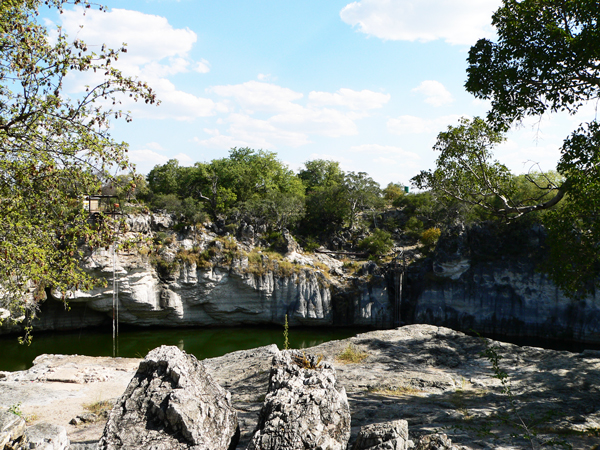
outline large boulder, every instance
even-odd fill
[[[367,425],[362,427],[354,444],[351,450],[405,450],[411,447],[413,443],[409,443],[408,434],[408,424],[406,420],[396,420],[391,422],[377,423]]]
[[[346,449],[350,434],[350,414],[345,389],[336,387],[335,371],[331,364],[323,361],[319,357],[294,350],[280,352],[274,356],[270,376],[268,392],[259,416],[257,429],[248,448],[250,450],[303,450],[308,449],[331,450],[342,450]]]
[[[205,366],[193,356],[186,353],[173,346],[162,346],[151,351],[141,363],[125,392],[119,399],[110,414],[101,439],[98,446],[99,450],[119,449],[162,450],[194,449],[201,450],[221,450],[234,449],[239,439],[239,431],[237,415],[231,404],[230,394],[218,385],[206,371]]]
[[[7,444],[10,444],[21,439],[26,427],[26,423],[23,418],[7,410],[2,410],[0,413],[0,449],[4,449]]]
[[[453,445],[451,440],[444,434],[437,433],[435,434],[425,435],[420,438],[416,445],[415,450],[458,450],[458,447]]]
[[[70,449],[70,443],[65,427],[48,423],[42,422],[26,428],[24,435],[25,439],[28,444],[24,448],[28,449],[45,450],[66,450]]]

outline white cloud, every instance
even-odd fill
[[[208,90],[220,96],[234,98],[241,107],[251,114],[256,111],[273,112],[287,111],[295,106],[291,102],[302,98],[303,94],[295,92],[293,90],[269,83],[265,83],[252,80],[241,84],[235,85],[214,86]]]
[[[298,107],[292,110],[274,116],[269,119],[270,122],[288,130],[297,130],[303,133],[335,137],[354,135],[358,133],[357,127],[353,117],[340,111],[331,109],[317,109]]]
[[[360,0],[348,4],[340,12],[341,19],[365,34],[387,40],[421,41],[425,42],[442,39],[451,44],[472,45],[480,38],[493,36],[493,30],[490,24],[492,14],[501,4],[500,0],[376,0]]]
[[[113,65],[123,71],[125,75],[138,78],[147,82],[152,87],[161,103],[160,108],[146,107],[126,99],[123,106],[131,109],[135,116],[159,119],[173,118],[177,120],[190,120],[211,115],[218,111],[227,111],[223,105],[178,89],[168,78],[173,75],[193,71],[206,74],[210,69],[210,64],[207,60],[193,61],[188,55],[197,39],[196,34],[188,28],[182,29],[173,28],[164,17],[122,9],[114,9],[108,12],[87,9],[84,16],[82,8],[78,7],[64,12],[60,17],[62,27],[71,39],[80,39],[86,42],[89,50],[98,53],[104,43],[110,48],[121,48],[123,42],[127,43],[127,53],[121,54],[119,58]],[[101,74],[86,73],[69,76],[67,92],[76,93],[82,92],[86,85],[97,85],[101,79]]]
[[[368,110],[380,107],[390,99],[389,95],[366,90],[360,91],[341,89],[334,93],[311,91],[307,102],[303,94],[275,84],[252,80],[241,84],[214,86],[207,90],[225,98],[231,114],[225,119],[219,119],[216,125],[229,125],[225,132],[211,130],[209,134],[213,134],[211,138],[196,140],[203,145],[224,145],[225,143],[242,142],[246,145],[257,146],[263,148],[276,148],[280,146],[296,147],[310,143],[310,135],[336,137],[354,135],[358,133],[357,120],[368,115]],[[334,105],[338,107],[334,109],[329,105]]]
[[[197,62],[195,67],[194,70],[195,71],[199,73],[208,73],[210,70],[210,64],[207,60],[203,59],[201,61]]]
[[[179,154],[175,155],[175,159],[177,159],[182,166],[192,166],[196,161],[189,156],[189,155],[182,153],[177,153]]]
[[[123,104],[130,108],[135,116],[147,118],[160,119],[165,119],[170,118],[181,121],[190,121],[196,118],[214,115],[217,110],[224,110],[223,105],[216,104],[213,100],[195,96],[195,95],[177,89],[172,82],[164,78],[151,80],[151,84],[161,102],[160,106],[151,108],[140,108],[140,105],[129,101]]]
[[[152,150],[161,151],[165,150],[160,143],[156,142],[150,142],[145,145],[148,149]]]
[[[313,91],[309,93],[309,99],[311,104],[319,106],[329,105],[346,107],[352,110],[363,110],[380,108],[390,100],[391,95],[379,93],[368,90],[356,91],[345,88],[340,88],[336,93],[321,92]]]
[[[196,34],[188,28],[184,29],[174,29],[165,17],[147,14],[136,11],[121,9],[113,9],[109,12],[103,12],[96,10],[86,10],[84,16],[82,8],[75,8],[71,10],[65,10],[61,17],[61,24],[64,30],[70,37],[84,40],[91,50],[98,52],[102,44],[106,44],[110,48],[119,48],[127,42],[127,53],[119,58],[128,66],[141,66],[161,59],[177,56],[186,57],[197,39]]]
[[[157,165],[163,165],[170,159],[177,159],[182,166],[192,166],[195,162],[188,154],[180,153],[174,156],[166,156],[163,152],[168,152],[159,143],[153,142],[149,142],[141,149],[133,150],[128,153],[130,161],[136,165],[136,169],[138,173],[147,173]]]
[[[426,119],[414,116],[404,115],[397,118],[389,119],[387,123],[388,132],[399,135],[410,134],[433,133],[438,133],[446,130],[449,125],[457,125],[461,115],[449,115],[440,117],[433,119]]]
[[[307,160],[308,161],[319,159],[330,161],[339,162],[340,166],[343,170],[350,170],[349,168],[353,161],[352,159],[346,158],[342,156],[338,155],[319,153],[312,153]]]
[[[420,159],[419,155],[415,153],[403,150],[402,148],[394,146],[389,146],[377,144],[365,144],[351,147],[350,151],[358,153],[365,153],[371,155],[394,155],[398,158],[416,160]]]
[[[291,130],[290,131],[279,128],[275,126],[267,120],[253,118],[245,114],[234,113],[230,115],[226,121],[229,125],[227,131],[228,135],[223,135],[217,130],[206,130],[212,137],[203,140],[198,138],[193,139],[196,143],[206,146],[230,148],[236,146],[246,146],[271,149],[280,146],[287,146],[296,147],[310,143],[308,137],[305,133]]]
[[[388,166],[389,165],[397,165],[401,160],[389,158],[382,157],[378,157],[373,160],[373,162],[384,165]]]
[[[138,165],[141,163],[155,165],[159,164],[163,164],[167,162],[169,158],[166,156],[148,148],[148,149],[133,150],[129,152],[130,161]]]
[[[414,92],[422,93],[425,97],[425,102],[436,107],[442,106],[453,102],[454,100],[450,92],[446,89],[442,83],[434,80],[425,80],[417,87],[411,90]]]
[[[273,81],[277,80],[277,77],[272,76],[271,74],[266,74],[260,73],[257,75],[257,79],[261,81]]]
[[[195,137],[191,140],[196,144],[211,148],[224,149],[229,149],[235,147],[251,147],[252,143],[243,140],[237,139],[233,137],[228,135],[223,135],[218,133],[207,139],[202,139]]]

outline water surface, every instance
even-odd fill
[[[223,328],[142,329],[121,329],[115,347],[115,356],[143,358],[152,349],[162,345],[174,345],[200,359],[220,356],[233,351],[253,348],[275,343],[280,349],[284,346],[283,327],[229,327]],[[112,328],[108,330],[89,330],[78,332],[34,333],[33,341],[30,346],[19,345],[15,336],[0,338],[0,371],[24,370],[30,368],[35,357],[41,354],[75,354],[91,356],[113,356]],[[290,328],[289,333],[290,348],[307,348],[327,341],[347,338],[368,330],[356,328]]]

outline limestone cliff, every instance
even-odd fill
[[[207,230],[189,229],[172,232],[173,222],[168,216],[141,215],[128,218],[129,228],[153,241],[151,245],[136,246],[127,251],[119,250],[113,256],[113,248],[99,249],[88,255],[82,266],[95,277],[106,281],[106,285],[87,292],[76,291],[69,294],[68,303],[71,310],[66,313],[64,306],[52,296],[42,304],[40,318],[33,326],[37,329],[66,329],[97,325],[112,319],[114,309],[120,323],[148,326],[189,326],[255,324],[283,324],[287,314],[290,326],[307,325],[357,325],[389,327],[387,283],[384,277],[345,273],[342,262],[325,254],[304,254],[291,236],[287,235],[288,251],[285,256],[253,246],[252,240],[240,240]],[[113,274],[117,276],[117,288],[113,293]]]
[[[107,281],[107,287],[99,287],[90,292],[72,292],[69,299],[69,311],[51,296],[41,305],[41,313],[34,323],[35,329],[75,329],[111,322],[113,314],[113,272],[117,274],[118,286],[114,294],[120,323],[148,326],[205,326],[247,324],[283,324],[287,314],[290,326],[362,326],[389,329],[402,323],[425,323],[502,336],[525,336],[600,343],[600,300],[596,294],[577,301],[568,298],[536,267],[546,254],[544,230],[540,226],[518,225],[506,227],[490,224],[455,228],[444,232],[433,254],[408,265],[400,285],[398,268],[366,261],[344,262],[326,254],[304,253],[289,235],[285,234],[286,250],[284,255],[261,249],[259,239],[248,226],[235,231],[236,237],[206,229],[185,229],[173,232],[174,223],[167,215],[139,215],[128,218],[131,230],[146,236],[152,245],[135,247],[128,251],[118,251],[113,260],[112,248],[97,250],[84,261],[85,268],[96,277]],[[0,333],[20,331],[4,320]]]
[[[412,289],[404,304],[408,320],[412,322],[442,325],[466,331],[474,330],[479,332],[505,336],[526,336],[600,343],[600,298],[594,294],[580,300],[573,300],[564,295],[545,274],[538,270],[538,263],[546,257],[545,242],[546,236],[542,226],[518,225],[505,228],[492,224],[470,227],[457,227],[447,232],[440,240],[437,248],[427,264],[411,274]]]

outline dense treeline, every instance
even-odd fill
[[[143,181],[137,183],[135,195],[150,209],[165,211],[176,215],[182,224],[215,223],[221,229],[235,233],[242,224],[252,225],[256,231],[276,241],[285,229],[290,230],[308,249],[323,243],[342,242],[347,246],[374,255],[385,254],[399,239],[405,244],[420,241],[431,249],[445,226],[476,221],[502,219],[479,205],[460,202],[438,190],[410,193],[401,183],[390,183],[383,189],[367,173],[343,172],[338,162],[319,159],[306,162],[301,170],[295,173],[279,160],[274,152],[244,148],[232,148],[227,157],[184,167],[175,159],[154,167]],[[535,174],[515,176],[509,173],[516,197],[535,199],[547,193],[529,181],[537,176],[538,181],[554,174]],[[123,186],[129,180],[123,178]]]

